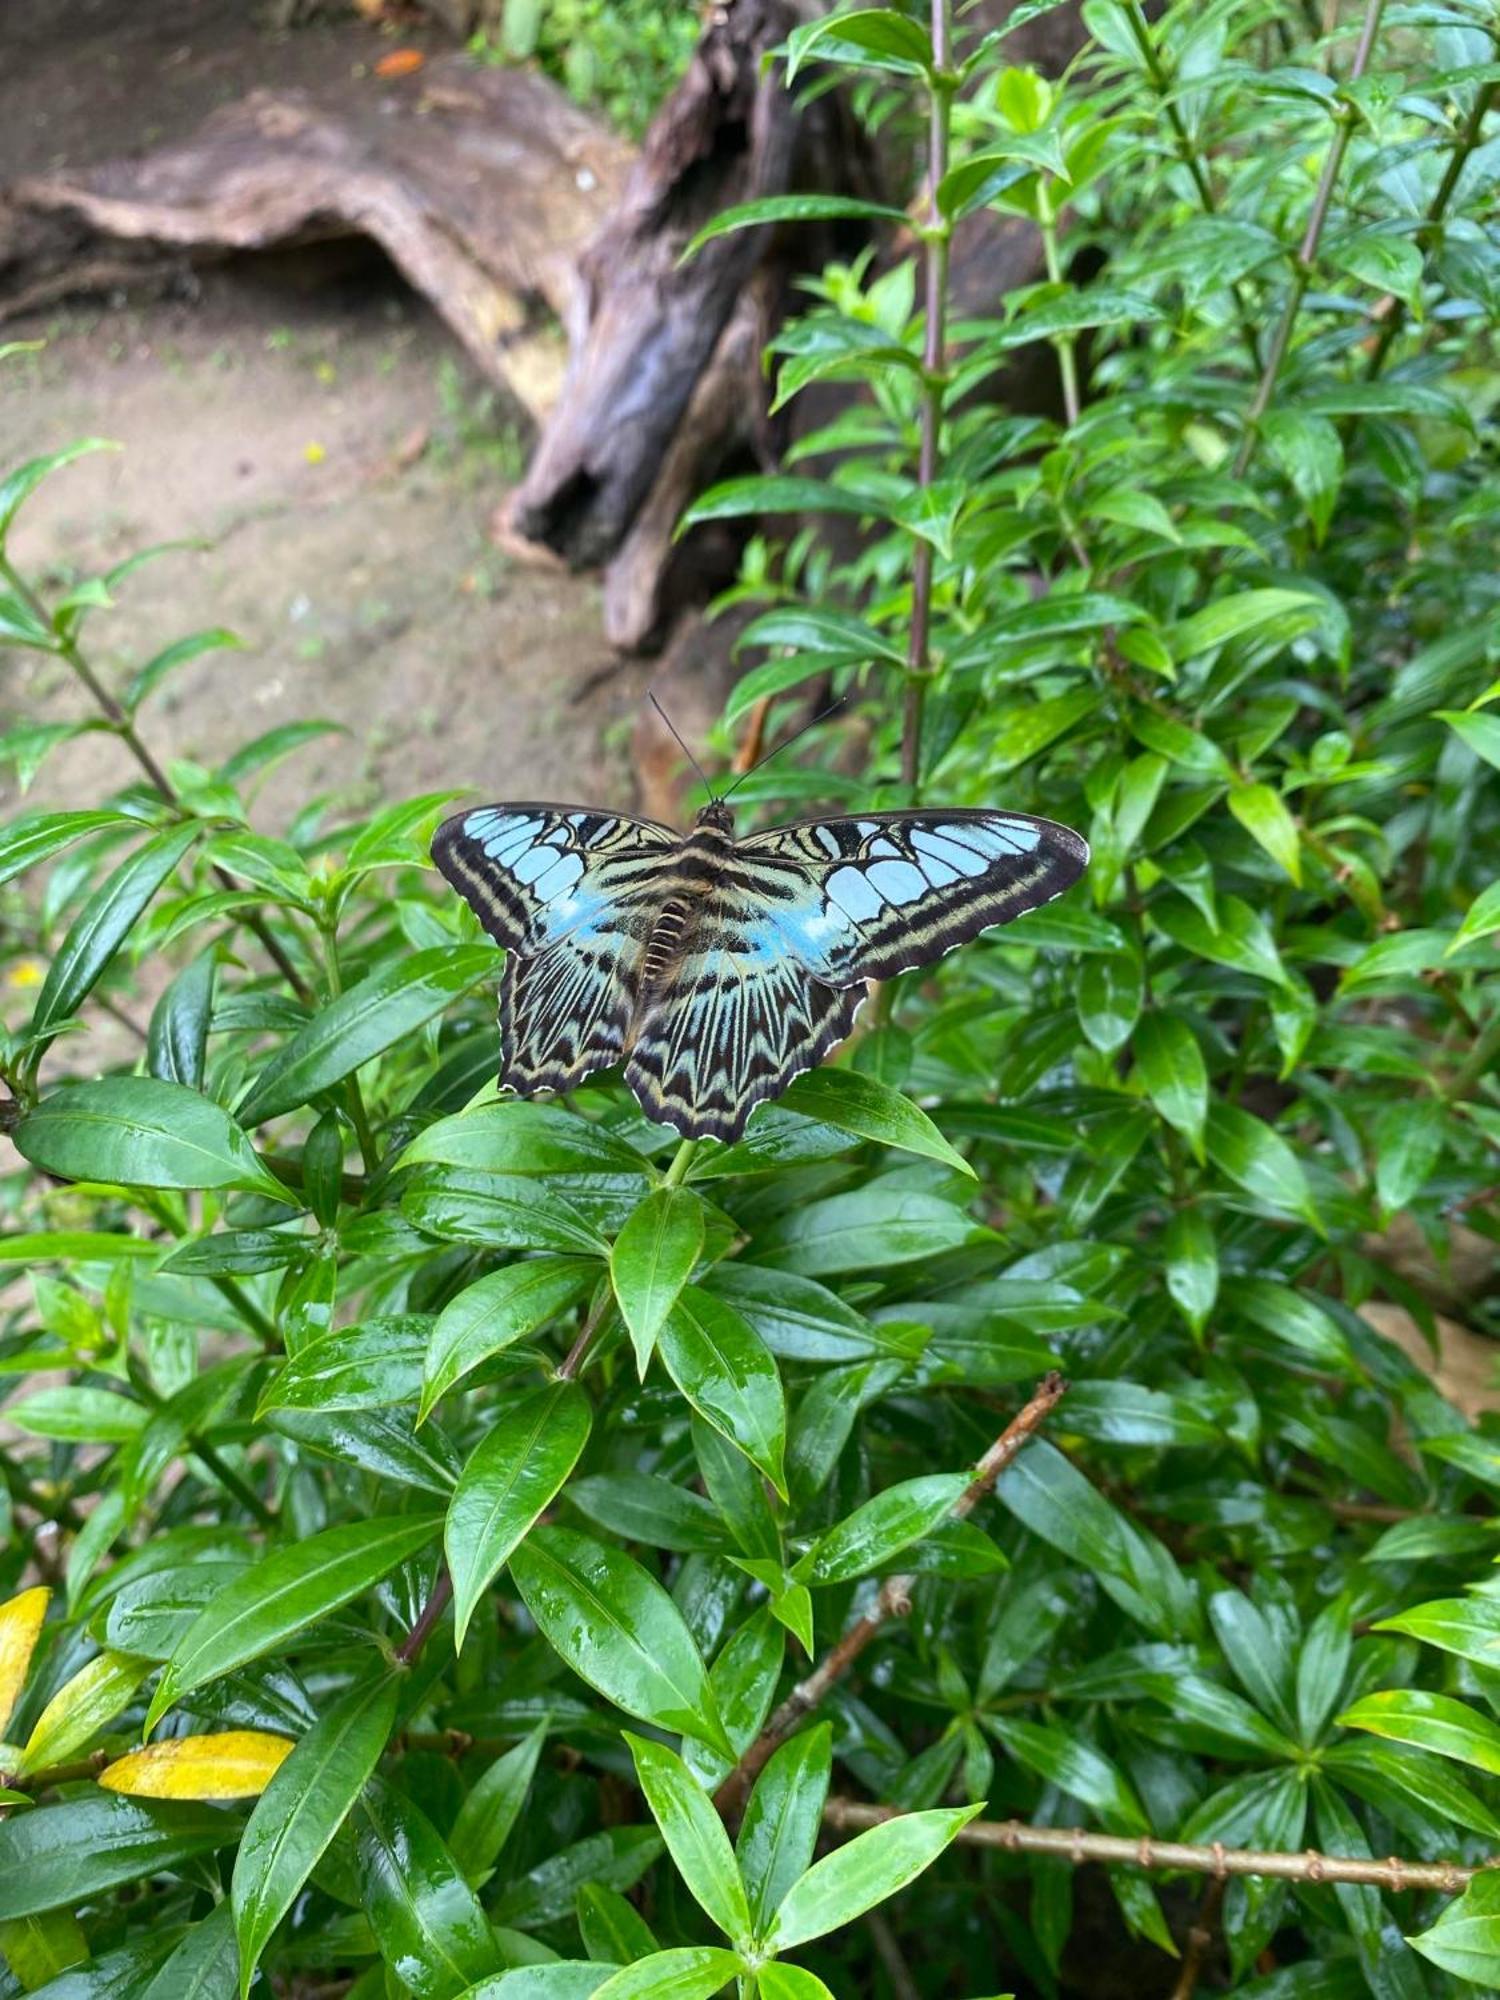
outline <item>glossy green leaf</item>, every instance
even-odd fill
[[[356,1682],[313,1725],[272,1777],[249,1815],[235,1860],[231,1896],[240,1963],[239,1984],[243,2000],[262,1952],[351,1810],[393,1733],[401,1688],[400,1676],[382,1671]]]
[[[824,1067],[805,1072],[794,1080],[778,1102],[816,1121],[859,1138],[936,1160],[972,1177],[975,1169],[944,1137],[926,1113],[898,1091],[861,1071]]]
[[[380,1781],[367,1785],[354,1815],[364,1905],[385,1962],[419,2000],[452,2000],[494,1967],[499,1953],[484,1911],[429,1819],[406,1796]]]
[[[372,974],[328,1004],[259,1071],[237,1114],[242,1125],[252,1126],[311,1102],[375,1056],[410,1036],[497,968],[497,954],[486,944],[417,951]]]
[[[853,1921],[867,1910],[895,1895],[933,1862],[983,1806],[906,1814],[861,1833],[814,1864],[791,1888],[781,1902],[766,1937],[776,1951],[786,1951]]]
[[[689,1189],[664,1187],[651,1192],[633,1212],[616,1239],[610,1255],[611,1283],[636,1355],[638,1370],[643,1379],[662,1326],[697,1264],[704,1244],[704,1217],[701,1199]]]
[[[752,1930],[749,1906],[734,1849],[706,1792],[681,1758],[666,1745],[625,1733],[639,1784],[685,1885],[712,1922],[736,1944],[748,1945]]]
[[[663,1362],[679,1389],[704,1420],[744,1452],[784,1496],[785,1490],[784,1457],[786,1433],[785,1399],[776,1362],[749,1323],[726,1301],[698,1286],[685,1286],[660,1327],[658,1343]]]
[[[178,1868],[237,1839],[240,1823],[235,1815],[210,1806],[137,1800],[96,1791],[0,1821],[0,1920],[9,1920],[56,1908],[77,1908],[121,1886]]]
[[[521,1815],[548,1732],[544,1721],[517,1745],[497,1758],[467,1792],[448,1837],[449,1850],[468,1880],[477,1888],[487,1876]]]
[[[661,1952],[621,1969],[595,1991],[595,2000],[711,2000],[739,1973],[742,1963],[736,1954],[711,1946],[690,1946]]]
[[[206,1604],[166,1666],[147,1715],[148,1731],[173,1704],[203,1684],[277,1648],[301,1630],[364,1593],[433,1539],[439,1526],[436,1516],[420,1515],[349,1521],[278,1549],[229,1584]]]
[[[242,1131],[215,1102],[184,1086],[148,1077],[116,1076],[55,1090],[22,1120],[14,1136],[17,1149],[34,1165],[65,1179],[151,1188],[200,1189],[244,1189],[286,1204],[293,1199],[263,1164]]]
[[[1409,1744],[1476,1767],[1493,1775],[1500,1775],[1500,1728],[1493,1720],[1452,1697],[1423,1690],[1385,1690],[1364,1696],[1337,1719],[1343,1728],[1362,1729],[1389,1740]]]
[[[111,810],[88,810],[35,814],[0,827],[0,886],[31,867],[47,861],[73,843],[93,833],[140,824],[129,815]]]
[[[262,1392],[256,1415],[274,1409],[344,1410],[385,1407],[418,1400],[432,1322],[427,1316],[415,1314],[373,1318],[350,1326],[335,1327],[306,1341],[289,1357]]]
[[[762,1932],[792,1887],[810,1868],[822,1829],[822,1814],[831,1776],[831,1728],[820,1722],[790,1738],[775,1751],[762,1770],[749,1797],[735,1846],[756,1930]]]
[[[1168,1125],[1185,1137],[1201,1159],[1208,1104],[1208,1080],[1206,1064],[1196,1037],[1178,1014],[1154,1008],[1142,1017],[1131,1042],[1138,1080],[1155,1108]]]
[[[141,844],[103,881],[86,902],[52,958],[32,1016],[31,1033],[40,1037],[54,1032],[75,1013],[109,965],[157,891],[178,866],[203,831],[199,824],[191,821],[166,828]]]
[[[967,1474],[932,1474],[901,1482],[872,1497],[820,1537],[796,1565],[793,1575],[809,1584],[822,1585],[851,1581],[887,1563],[899,1552],[918,1540],[949,1515],[970,1484]]]
[[[450,1503],[443,1533],[454,1593],[455,1645],[461,1650],[471,1617],[494,1577],[566,1480],[587,1441],[592,1421],[591,1403],[577,1385],[568,1381],[557,1381],[506,1403],[465,1466]]]
[[[659,1584],[632,1557],[570,1530],[538,1527],[511,1556],[511,1571],[528,1609],[550,1644],[579,1676],[628,1713],[665,1729],[692,1734],[733,1759],[712,1696],[702,1658],[678,1609]]]
[[[581,1299],[598,1277],[598,1266],[589,1259],[551,1256],[515,1262],[478,1280],[449,1303],[438,1316],[429,1338],[418,1418],[424,1421],[437,1401],[470,1371],[502,1350],[531,1335]]]

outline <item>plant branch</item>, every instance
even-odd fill
[[[0,555],[0,573],[39,622],[53,630],[61,656],[107,720],[111,731],[123,742],[156,792],[166,804],[181,810],[182,800],[171,780],[137,730],[134,721],[97,675],[73,637],[58,632],[44,602],[6,558]],[[245,912],[240,919],[257,938],[265,952],[300,1000],[311,1004],[312,992],[259,912]],[[224,889],[233,890],[236,885],[230,875],[214,863],[211,871]]]
[[[716,1792],[715,1803],[722,1816],[738,1816],[752,1783],[773,1753],[820,1703],[887,1623],[907,1612],[915,1577],[906,1573],[886,1578],[870,1611],[857,1620],[811,1672],[772,1713],[763,1730]],[[1009,1423],[975,1468],[974,1476],[951,1510],[951,1518],[963,1519],[992,1491],[999,1477],[1064,1396],[1069,1384],[1055,1371],[1044,1378],[1026,1405]]]
[[[973,1820],[959,1831],[956,1841],[1010,1852],[1053,1856],[1080,1865],[1091,1862],[1144,1869],[1208,1874],[1221,1881],[1238,1876],[1255,1876],[1315,1884],[1330,1883],[1369,1885],[1396,1893],[1417,1888],[1456,1896],[1479,1873],[1500,1867],[1500,1857],[1476,1867],[1450,1861],[1430,1862],[1321,1854],[1315,1850],[1288,1852],[1230,1848],[1160,1840],[1148,1835],[1137,1839],[1008,1821]],[[833,1796],[825,1803],[824,1823],[840,1832],[859,1833],[901,1816],[904,1809]]]
[[[1478,88],[1469,116],[1448,160],[1446,168],[1418,236],[1429,236],[1440,230],[1464,167],[1481,139],[1484,120],[1495,101],[1500,85],[1492,80]],[[1397,298],[1386,316],[1367,366],[1367,379],[1374,379],[1381,373],[1389,352],[1405,323],[1408,307],[1405,299]]]
[[[606,1321],[614,1302],[612,1292],[604,1285],[599,1297],[585,1319],[576,1339],[555,1372],[558,1380],[571,1380],[575,1378]]]
[[[1353,130],[1355,111],[1346,103],[1338,113],[1335,131],[1327,152],[1295,264],[1291,285],[1250,407],[1233,469],[1235,478],[1243,477],[1253,454],[1260,423],[1270,405],[1304,297],[1312,277],[1331,200]],[[1351,84],[1362,78],[1372,52],[1386,0],[1366,0],[1364,17],[1348,80]]]
[[[1169,2000],[1193,2000],[1206,1956],[1212,1947],[1219,1920],[1225,1886],[1223,1878],[1216,1875],[1207,1884],[1194,1921],[1188,1932],[1179,1974]]]
[[[1202,159],[1195,148],[1172,92],[1174,83],[1161,58],[1140,0],[1126,0],[1125,16],[1173,137],[1175,153],[1193,182],[1203,212],[1210,217],[1219,215],[1219,206]],[[1238,279],[1229,286],[1252,367],[1258,371],[1263,367],[1258,331]]]
[[[395,1659],[406,1667],[413,1664],[450,1603],[453,1593],[451,1576],[445,1564],[439,1572],[430,1593],[419,1614],[406,1636],[395,1649]]]
[[[935,68],[929,84],[928,214],[924,229],[924,383],[920,422],[918,487],[928,489],[936,481],[941,427],[947,385],[945,372],[950,230],[939,203],[939,187],[948,170],[952,93],[950,0],[931,0],[931,34]],[[922,734],[928,681],[932,672],[929,648],[934,554],[932,543],[921,537],[913,550],[911,619],[908,643],[900,776],[915,803],[920,796]]]

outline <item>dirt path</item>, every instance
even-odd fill
[[[525,451],[515,420],[480,383],[442,327],[379,261],[356,260],[331,275],[326,259],[308,254],[227,265],[182,299],[101,302],[6,331],[47,341],[43,352],[0,367],[0,465],[93,433],[124,447],[70,467],[30,502],[12,543],[20,564],[54,584],[76,580],[143,546],[192,537],[210,546],[163,557],[131,578],[116,609],[91,618],[92,650],[110,676],[121,676],[186,631],[226,624],[245,641],[243,653],[212,653],[177,673],[144,715],[143,730],[164,754],[213,763],[246,739],[294,718],[325,716],[347,730],[309,745],[269,780],[256,817],[273,831],[312,797],[331,793],[347,806],[423,790],[475,785],[488,794],[629,800],[630,780],[621,749],[646,671],[609,672],[593,584],[514,565],[488,545],[485,523]],[[308,82],[367,66],[392,45],[352,19],[267,38],[235,0],[8,0],[0,27],[0,176],[121,151],[186,129],[215,104],[258,83]],[[0,653],[0,727],[87,712],[54,661]],[[127,774],[115,745],[92,735],[51,757],[32,791],[36,803],[91,800]],[[0,769],[0,812],[17,808],[15,772]]]

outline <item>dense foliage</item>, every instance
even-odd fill
[[[509,63],[532,61],[562,84],[578,103],[604,112],[618,127],[639,138],[654,109],[685,67],[700,31],[697,10],[683,0],[503,0],[495,28],[476,31],[469,44],[471,54],[483,61]]]
[[[826,467],[718,488],[699,516],[845,513],[864,525],[852,560],[810,532],[753,542],[740,595],[761,604],[724,743],[816,675],[854,689],[853,714],[743,787],[746,805],[1006,803],[1071,821],[1093,842],[1091,874],[1067,899],[882,992],[866,1033],[729,1148],[680,1149],[605,1081],[557,1107],[495,1097],[494,953],[423,867],[439,799],[403,801],[349,826],[315,800],[277,836],[250,830],[255,781],[306,734],[279,729],[212,771],[152,756],[150,700],[201,634],[107,687],[85,647],[130,567],[49,596],[0,569],[0,638],[71,666],[138,769],[116,797],[7,824],[8,1125],[25,1162],[2,1185],[9,1541],[0,1568],[2,1990],[65,1997],[275,1991],[524,1996],[1110,1993],[1404,2000],[1500,1985],[1500,1876],[1453,1895],[1249,1873],[1217,1886],[974,1844],[968,1816],[1261,1849],[1479,1862],[1500,1846],[1496,1430],[1473,1426],[1359,1308],[1395,1300],[1425,1327],[1456,1224],[1494,1240],[1500,1016],[1494,521],[1496,52],[1484,6],[1380,3],[1324,35],[1315,9],[1087,0],[1093,46],[1064,87],[1008,67],[1003,37],[944,45],[947,9],[862,9],[798,32],[798,83],[852,69],[872,113],[919,118],[937,163],[912,259],[828,270],[774,356],[779,395],[846,383],[844,411],[800,449]],[[764,1766],[733,1848],[709,1800],[783,1698],[898,1573],[907,1599]],[[1040,226],[1049,281],[944,328],[947,241],[986,206]],[[99,1079],[69,1082],[69,1027],[169,963],[142,1056]],[[996,365],[1038,339],[1057,352],[1064,418],[1017,416],[994,401]],[[1054,1364],[1070,1392],[965,1519],[972,1469]],[[842,1792],[909,1810],[816,1858],[832,1769]],[[0,744],[29,774],[65,732],[46,724]],[[1,530],[61,459],[0,486]],[[1381,1239],[1400,1215],[1426,1252],[1395,1270]]]

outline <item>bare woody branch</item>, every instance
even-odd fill
[[[1236,1876],[1258,1876],[1298,1882],[1369,1885],[1396,1893],[1416,1889],[1459,1894],[1478,1873],[1500,1866],[1500,1856],[1477,1867],[1449,1861],[1427,1862],[1323,1854],[1315,1850],[1288,1852],[1227,1848],[1220,1843],[1200,1845],[1144,1837],[1133,1838],[1022,1823],[973,1820],[958,1832],[956,1841],[1010,1852],[1052,1856],[1080,1865],[1091,1862],[1156,1871],[1179,1871],[1206,1874],[1223,1881]],[[824,1823],[839,1832],[859,1833],[901,1816],[900,1808],[834,1796],[825,1804]]]
[[[905,1573],[885,1580],[871,1610],[855,1622],[826,1656],[774,1711],[764,1729],[717,1791],[714,1802],[722,1815],[733,1818],[741,1811],[750,1786],[772,1754],[820,1704],[887,1622],[907,1613],[915,1577]],[[994,1489],[997,1479],[1066,1393],[1068,1382],[1055,1370],[1043,1378],[1035,1393],[982,1458],[971,1481],[952,1509],[952,1518],[963,1519]]]

